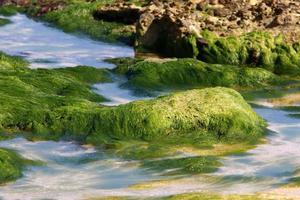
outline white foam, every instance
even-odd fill
[[[29,199],[31,200],[48,198],[62,200],[75,199],[83,199],[85,195],[97,194],[102,195],[108,193],[120,192],[126,189],[129,185],[150,180],[154,180],[157,176],[140,169],[133,165],[129,166],[128,162],[124,162],[120,160],[110,158],[98,152],[93,147],[83,147],[71,142],[54,142],[50,141],[40,142],[31,142],[21,138],[0,142],[0,146],[18,151],[24,158],[39,160],[43,161],[46,165],[30,167],[24,171],[24,176],[20,179],[13,183],[0,187],[0,197],[6,200]]]

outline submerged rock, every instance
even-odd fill
[[[154,0],[138,9],[134,19],[138,18],[136,21],[136,42],[137,52],[146,49],[157,52],[166,56],[185,57],[195,57],[202,54],[200,46],[205,39],[202,35],[202,30],[208,30],[221,37],[228,36],[234,36],[238,37],[248,32],[255,31],[265,31],[274,36],[281,34],[284,35],[285,40],[289,42],[296,42],[300,40],[300,16],[299,14],[300,2],[296,0],[273,0],[265,1],[259,0],[255,1],[249,0],[236,1],[230,0],[211,1],[205,0],[196,0],[184,1],[180,0],[168,1],[162,1]],[[98,12],[113,12],[116,17],[122,14],[127,8],[127,4],[119,3],[98,8]]]
[[[118,22],[126,24],[133,24],[139,19],[140,15],[141,7],[135,6],[134,4],[126,3],[117,3],[112,5],[108,5],[102,8],[96,10],[93,14],[94,18],[111,22]]]
[[[0,147],[0,184],[6,183],[7,182],[12,181],[22,176],[22,169],[24,165],[24,161],[20,156],[13,152],[8,150],[2,149]]]
[[[93,127],[97,130],[90,137],[94,138],[93,141],[97,141],[97,137],[101,137],[105,136],[113,138],[124,139],[139,139],[151,141],[160,138],[164,140],[175,135],[183,137],[191,132],[195,132],[199,136],[212,137],[229,141],[248,141],[262,136],[265,124],[263,120],[257,115],[238,92],[227,88],[217,87],[198,90],[191,90],[177,93],[165,96],[152,100],[138,101],[115,107],[111,107],[101,108],[96,116]]]
[[[48,70],[31,70],[26,67],[26,62],[19,58],[0,55],[0,105],[0,126],[2,130],[33,132],[34,137],[57,139],[64,136],[79,139],[84,141],[88,138],[95,143],[104,143],[103,138],[149,140],[168,137],[174,135],[180,138],[186,134],[194,131],[196,135],[213,137],[217,139],[223,138],[230,141],[241,139],[245,141],[256,139],[263,134],[265,123],[251,108],[237,91],[225,88],[210,88],[176,93],[152,100],[139,101],[114,107],[101,106],[97,103],[104,99],[92,92],[89,85],[94,82],[107,81],[106,72],[100,69],[88,68],[75,68]]]
[[[118,65],[114,71],[117,73],[123,74],[128,78],[128,82],[123,85],[145,92],[158,91],[172,89],[182,89],[215,86],[222,86],[242,89],[246,89],[260,87],[267,87],[281,82],[281,78],[270,72],[264,69],[254,68],[240,67],[229,65],[220,65],[204,63],[195,59],[181,59],[169,61],[160,60],[161,62],[149,59],[144,61],[126,59],[114,59],[110,61]]]

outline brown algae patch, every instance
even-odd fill
[[[270,99],[268,102],[275,106],[285,106],[299,104],[300,102],[300,93],[293,93],[295,94],[290,94],[280,98]]]

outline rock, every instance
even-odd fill
[[[198,35],[200,32],[200,25],[197,21],[197,15],[193,11],[196,7],[196,5],[189,2],[185,3],[178,3],[174,2],[170,3],[159,3],[155,1],[143,10],[141,15],[136,25],[137,35],[136,46],[140,46],[146,48],[158,51],[164,55],[182,57],[188,56],[189,57],[194,57],[196,53],[193,49],[193,44],[191,44],[186,37],[192,34]],[[185,10],[185,12],[181,11]]]
[[[191,35],[199,36],[202,30],[207,29],[221,35],[226,36],[234,34],[235,35],[255,30],[264,30],[268,29],[271,33],[277,34],[281,32],[289,39],[294,38],[297,34],[300,38],[300,28],[298,23],[300,19],[299,15],[291,14],[296,13],[300,5],[300,3],[293,0],[270,0],[266,1],[256,0],[245,0],[237,1],[229,0],[209,1],[185,2],[177,0],[171,3],[154,1],[156,3],[150,3],[147,7],[152,9],[144,9],[140,18],[137,23],[137,46],[143,46],[152,49],[157,49],[165,55],[181,57],[177,52],[173,52],[170,44],[166,44],[165,48],[161,48],[160,44],[172,41],[174,45],[181,43],[184,37]],[[289,26],[289,32],[279,28],[281,26]],[[157,28],[155,24],[159,23],[162,28]],[[166,17],[171,20],[164,20]],[[195,56],[193,52],[190,56]],[[293,25],[299,28],[292,27]]]
[[[214,9],[214,16],[219,17],[226,17],[230,15],[231,13],[232,12],[228,9],[224,8],[218,8]]]
[[[96,10],[93,14],[94,18],[99,20],[103,20],[111,22],[118,22],[126,24],[133,24],[139,19],[141,10],[141,7],[136,6],[133,4],[127,4],[123,3],[125,4],[115,4],[109,5],[105,7],[102,7]]]

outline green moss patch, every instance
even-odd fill
[[[11,5],[8,5],[4,6],[0,6],[0,15],[5,16],[12,16],[16,14],[17,14],[17,8],[15,6]]]
[[[264,68],[278,74],[295,75],[299,75],[300,71],[300,52],[299,43],[289,44],[285,42],[281,36],[275,37],[266,32],[250,32],[238,37],[228,37],[226,38],[218,37],[207,31],[203,32],[203,36],[209,43],[200,47],[200,52],[198,56],[199,59],[210,63],[228,64],[239,65],[256,66]]]
[[[0,184],[15,180],[20,177],[22,176],[22,170],[25,166],[27,164],[30,162],[22,158],[16,153],[12,151],[0,148]]]
[[[68,2],[64,9],[47,12],[42,18],[44,20],[51,23],[66,32],[70,32],[81,33],[85,34],[95,39],[102,40],[110,42],[122,42],[128,44],[133,44],[133,31],[134,31],[132,27],[117,23],[95,20],[93,16],[93,12],[100,6],[111,1],[101,1],[103,2],[95,1],[91,2],[77,1]],[[25,11],[33,15],[37,12],[33,4],[33,9],[31,10],[27,8]]]
[[[120,60],[112,60],[112,62],[116,63],[118,67],[114,71],[117,73],[126,75],[128,82],[124,85],[140,90],[150,90],[150,91],[171,89],[194,88],[216,86],[222,86],[236,88],[250,88],[265,87],[276,84],[281,83],[281,78],[266,70],[259,68],[244,68],[228,65],[221,65],[209,64],[193,59],[179,59],[175,61],[169,61],[161,63],[128,59],[127,62],[124,58]]]
[[[200,90],[193,90],[169,95],[152,100],[139,101],[115,107],[106,107],[96,104],[104,99],[91,91],[90,82],[97,81],[107,81],[107,71],[85,67],[48,70],[44,69],[32,70],[26,67],[27,63],[20,58],[7,56],[1,53],[0,62],[0,93],[1,111],[0,120],[2,128],[44,133],[48,131],[55,133],[70,133],[84,134],[95,133],[89,136],[95,139],[99,138],[130,139],[140,139],[150,141],[154,139],[194,133],[201,135],[209,134],[216,138],[231,138],[232,140],[240,138],[254,138],[262,133],[264,122],[251,108],[238,93],[233,90],[225,88],[211,88]],[[88,79],[92,73],[92,78]]]
[[[80,122],[74,123],[71,128],[65,130],[63,122],[69,120],[64,118],[69,114],[74,118],[78,116],[84,120],[84,114],[80,114],[94,109],[94,107],[98,107],[97,103],[105,99],[91,91],[91,84],[93,81],[98,82],[104,82],[108,81],[108,72],[104,70],[87,67],[82,67],[50,70],[42,69],[32,70],[27,67],[28,63],[17,57],[8,56],[4,54],[0,54],[0,100],[1,104],[0,125],[1,129],[47,133],[48,131],[59,132],[71,132],[73,130],[80,134],[83,130],[79,128],[81,124]],[[78,128],[76,131],[74,127]],[[87,77],[91,77],[89,80]]]
[[[96,145],[103,145],[108,150],[121,158],[143,160],[143,166],[152,170],[180,168],[179,173],[204,173],[213,171],[219,165],[218,158],[219,154],[183,158],[165,159],[159,162],[151,159],[177,155],[176,150],[184,146],[206,150],[210,148],[215,148],[214,144],[235,144],[239,143],[248,144],[256,144],[264,134],[265,122],[251,108],[239,93],[232,89],[220,87],[192,90],[176,93],[150,100],[137,101],[114,107],[100,106],[99,102],[104,101],[103,97],[96,95],[91,89],[91,84],[95,82],[104,82],[109,81],[107,71],[88,67],[80,67],[48,70],[44,69],[31,69],[27,68],[28,63],[19,58],[0,54],[0,125],[2,132],[25,132],[27,137],[34,139],[59,139],[65,137]],[[4,139],[7,134],[0,134]],[[233,148],[230,152],[234,152]]]
[[[199,135],[209,133],[216,138],[226,138],[230,140],[234,140],[254,138],[262,134],[264,125],[263,121],[251,108],[244,100],[239,93],[231,89],[218,87],[220,88],[210,88],[199,90],[192,90],[173,94],[152,100],[138,101],[116,107],[106,107],[102,108],[98,116],[97,135],[106,135],[121,139],[130,138],[148,140],[159,138],[171,137],[172,135],[183,134],[196,131]]]
[[[8,19],[2,18],[0,18],[0,27],[3,26],[4,26],[11,23],[12,22]]]
[[[221,165],[217,157],[209,156],[197,156],[193,157],[177,158],[170,159],[172,158],[159,160],[146,161],[141,165],[144,167],[153,170],[161,172],[165,172],[166,175],[176,174],[181,173],[186,174],[186,173],[190,174],[209,173],[213,172]]]

